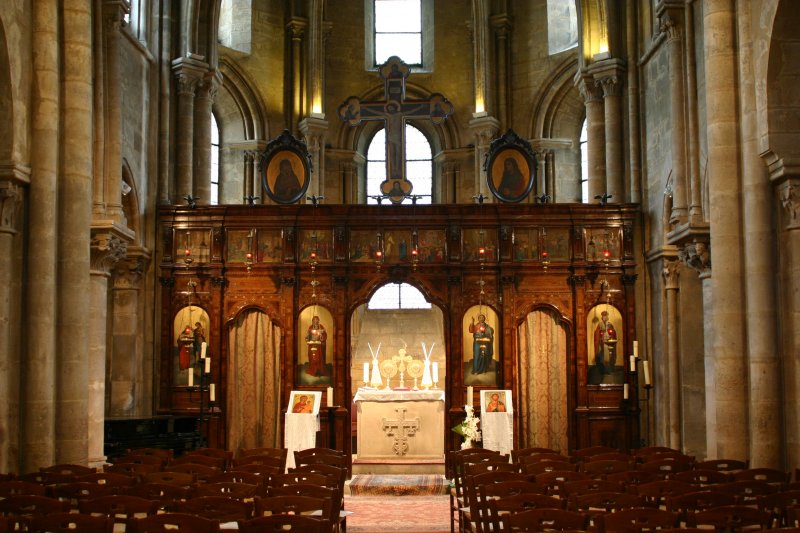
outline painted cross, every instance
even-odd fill
[[[386,180],[381,183],[381,192],[395,204],[401,203],[412,191],[413,185],[405,176],[405,122],[410,119],[428,119],[436,125],[441,124],[453,111],[453,105],[441,94],[434,93],[427,99],[405,99],[406,79],[410,72],[409,67],[398,57],[392,55],[380,69],[380,74],[384,82],[384,100],[362,101],[356,96],[349,97],[338,109],[339,117],[351,126],[357,126],[364,121],[380,120],[385,122],[386,136]]]
[[[400,456],[408,454],[408,438],[414,436],[419,428],[419,418],[411,419],[405,419],[406,408],[396,408],[395,411],[398,415],[397,419],[393,420],[383,418],[383,424],[382,428],[388,437],[394,437],[393,452]]]

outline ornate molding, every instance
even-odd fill
[[[621,77],[616,75],[612,75],[610,76],[604,76],[595,80],[595,85],[601,88],[604,98],[611,97],[619,97],[622,93],[622,87],[623,85]]]
[[[94,274],[98,274],[109,275],[118,262],[126,256],[127,252],[128,242],[122,238],[115,232],[102,229],[98,231],[93,230],[91,238],[91,268]]]
[[[685,244],[683,248],[679,251],[679,260],[691,268],[697,271],[701,275],[710,275],[711,269],[710,244],[701,241],[696,241]]]
[[[581,76],[576,83],[578,90],[583,98],[585,104],[598,103],[602,102],[603,95],[602,90],[593,80],[590,76]]]
[[[665,281],[665,288],[668,290],[679,290],[679,283],[681,260],[666,260],[663,265],[662,274]]]
[[[291,33],[291,39],[297,41],[301,40],[305,33],[307,29],[308,25],[308,20],[303,17],[292,17],[286,26],[287,30]]]

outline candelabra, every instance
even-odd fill
[[[211,356],[206,354],[207,345],[204,341],[201,345],[200,357],[199,360],[193,360],[189,368],[189,381],[187,389],[190,403],[198,405],[199,413],[197,428],[197,441],[196,446],[200,448],[208,447],[208,441],[207,436],[210,416],[214,409],[216,402],[216,384],[210,381],[211,377]],[[199,368],[199,382],[196,387],[193,382],[196,363]],[[197,398],[194,397],[195,389],[197,392]]]

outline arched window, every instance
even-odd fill
[[[215,116],[211,112],[211,152],[210,175],[211,179],[210,202],[211,205],[219,205],[219,200],[220,164],[219,166],[220,154],[220,131]]]
[[[548,46],[549,54],[552,55],[574,48],[578,45],[578,30],[577,13],[575,0],[547,0],[547,16]]]
[[[587,135],[587,121],[584,119],[582,126],[579,144],[580,144],[581,162],[581,198],[583,203],[589,203],[588,180],[588,164]]]
[[[408,122],[405,126],[405,152],[406,176],[413,186],[412,195],[418,196],[417,204],[432,204],[433,176],[432,148],[428,140],[420,130]],[[383,195],[380,188],[381,183],[386,180],[386,131],[383,127],[374,135],[367,149],[366,189],[367,203],[379,203],[375,197]],[[412,203],[411,199],[407,198],[402,203]]]
[[[373,295],[368,304],[368,309],[375,310],[416,309],[431,309],[431,305],[420,291],[412,285],[404,283],[389,283],[379,288]]]
[[[415,71],[428,71],[432,68],[434,42],[433,38],[434,0],[365,0],[365,66],[367,70],[374,70],[392,56],[398,56]]]

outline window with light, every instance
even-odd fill
[[[413,187],[411,194],[417,196],[417,204],[432,204],[433,172],[432,148],[426,136],[417,127],[407,123],[405,127],[405,154],[406,178],[412,183]],[[383,127],[375,134],[370,143],[367,150],[366,187],[367,203],[378,203],[377,197],[382,195],[380,184],[386,180],[386,131]],[[402,203],[412,203],[412,198],[405,198]]]

